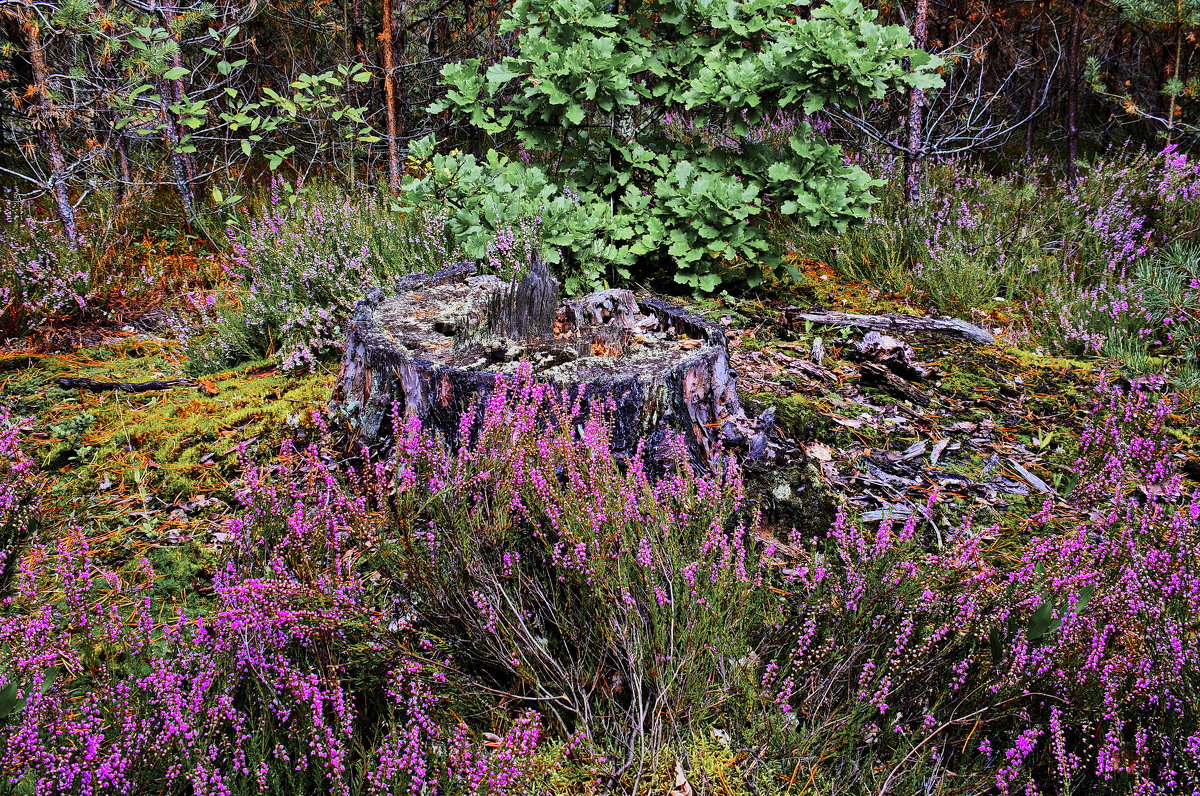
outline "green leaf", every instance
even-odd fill
[[[177,66],[168,70],[162,75],[163,79],[170,81],[178,80],[187,75],[191,72],[183,66]]]
[[[0,720],[4,720],[17,711],[17,703],[18,683],[14,681],[9,683],[2,689],[0,689]]]
[[[1027,639],[1036,640],[1053,633],[1061,626],[1062,622],[1053,616],[1055,606],[1053,602],[1045,601],[1039,605],[1030,619],[1027,628]]]
[[[1090,585],[1081,589],[1078,598],[1073,607],[1073,611],[1078,614],[1084,610],[1092,598],[1096,590],[1096,585]]]

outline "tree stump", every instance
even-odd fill
[[[477,272],[472,264],[460,264],[428,276],[407,276],[390,298],[377,289],[356,307],[350,323],[343,361],[333,395],[361,443],[376,451],[387,446],[392,435],[393,404],[402,416],[410,412],[454,447],[461,414],[492,392],[498,375],[515,373],[521,361],[529,362],[534,378],[581,397],[585,406],[599,399],[613,402],[613,450],[619,456],[631,456],[643,439],[651,460],[661,457],[669,432],[680,432],[695,463],[717,468],[730,448],[763,454],[769,430],[749,422],[739,403],[734,374],[730,370],[724,329],[657,298],[638,302],[628,290],[607,290],[577,299],[558,302],[556,282],[548,300],[548,274],[539,265],[523,283],[513,285]]]

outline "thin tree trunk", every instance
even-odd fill
[[[1069,183],[1074,184],[1077,178],[1076,162],[1078,157],[1078,108],[1080,73],[1081,0],[1073,0],[1071,7],[1071,23],[1069,41],[1068,64],[1069,74],[1068,78],[1067,111],[1068,159],[1067,174]]]
[[[396,70],[404,69],[406,64],[411,8],[407,0],[397,0],[398,13],[395,22],[399,30],[399,37],[396,50],[397,55]],[[398,72],[396,83],[396,127],[397,149],[399,150],[400,142],[405,140],[408,132],[407,124],[409,110],[407,84]]]
[[[50,166],[50,179],[48,187],[53,197],[69,245],[73,250],[79,248],[79,238],[74,209],[70,200],[67,170],[62,146],[52,108],[50,104],[49,73],[46,63],[40,27],[30,11],[20,10],[18,14],[18,22],[28,40],[32,75],[37,97],[37,118],[33,119],[34,127],[39,127],[45,144]]]
[[[119,185],[119,200],[122,206],[126,206],[131,198],[133,185],[132,173],[128,150],[124,135],[121,131],[116,131],[116,147],[121,178]]]
[[[1025,126],[1025,156],[1027,162],[1032,160],[1035,135],[1036,112],[1038,108],[1038,92],[1036,87],[1040,81],[1030,83],[1029,100],[1027,112],[1027,120]],[[1041,23],[1035,28],[1034,47],[1044,53],[1042,30]],[[1046,1],[1042,0],[1035,18],[1041,18],[1045,13]]]
[[[382,50],[385,75],[384,79],[387,127],[388,163],[388,176],[389,188],[394,192],[399,190],[400,182],[395,74],[396,65],[393,44],[393,27],[392,0],[382,0],[382,29],[379,39]]]
[[[910,92],[907,119],[907,142],[904,159],[905,201],[918,202],[921,194],[921,174],[924,155],[923,148],[923,120],[924,90],[914,87]],[[916,49],[925,49],[927,42],[928,0],[918,0],[915,14],[913,36]]]
[[[160,113],[164,127],[164,135],[170,155],[173,177],[188,221],[194,223],[198,220],[193,186],[195,171],[190,155],[181,151],[182,136],[178,121],[170,108],[171,103],[182,101],[184,94],[182,78],[171,81],[158,80]],[[182,58],[178,47],[180,43],[172,27],[174,16],[168,8],[160,8],[151,0],[150,8],[158,14],[170,38],[178,46],[171,60],[172,67],[183,67]]]
[[[188,221],[193,222],[197,219],[194,195],[188,172],[188,165],[181,150],[181,138],[178,124],[169,108],[168,92],[170,88],[165,81],[159,81],[160,114],[164,127],[164,136],[170,155],[173,177]]]
[[[1178,82],[1180,78],[1183,47],[1184,33],[1182,24],[1175,24],[1175,48],[1173,70],[1168,79]],[[1176,91],[1169,91],[1168,96],[1167,127],[1166,142],[1168,146],[1172,143],[1174,131],[1178,97]],[[1182,17],[1182,0],[1176,0],[1178,17]]]

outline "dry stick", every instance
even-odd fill
[[[64,389],[82,389],[95,393],[113,390],[117,390],[128,393],[136,393],[171,389],[177,387],[196,387],[196,382],[189,379],[179,379],[163,381],[151,381],[136,383],[112,382],[104,382],[86,378],[78,378],[64,377],[56,380],[59,386]]]
[[[996,706],[988,706],[958,719],[952,718],[937,728],[924,739],[910,750],[902,759],[889,773],[879,791],[880,796],[887,793],[890,783],[903,764],[918,750],[935,737],[941,731],[955,723],[971,717],[976,716]]]

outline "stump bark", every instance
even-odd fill
[[[552,332],[517,340],[495,332],[514,328],[510,318],[522,315],[520,307],[498,323],[491,317],[503,296],[532,295],[545,302],[544,283],[533,289],[515,288],[492,276],[481,276],[467,263],[424,277],[406,277],[391,298],[376,290],[356,307],[350,323],[343,361],[333,395],[360,443],[376,451],[390,444],[393,405],[401,416],[412,413],[454,447],[461,414],[485,399],[494,388],[498,374],[515,373],[520,361],[529,361],[534,378],[581,396],[585,405],[610,398],[614,407],[613,450],[619,456],[633,455],[640,440],[646,440],[651,460],[662,454],[669,432],[680,432],[695,463],[717,468],[730,449],[765,451],[769,430],[747,420],[739,401],[723,328],[656,298],[638,302],[628,290],[609,290],[556,304]]]

